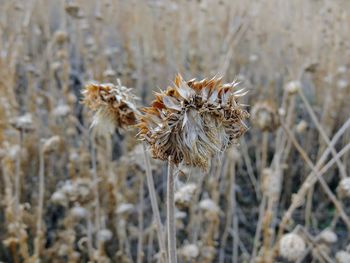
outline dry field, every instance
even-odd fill
[[[0,0],[0,262],[148,262],[173,263],[172,253],[176,254],[177,262],[219,263],[232,262],[266,263],[293,262],[350,263],[350,0],[177,0]],[[158,92],[176,84],[175,75],[181,73],[185,81],[223,76],[222,83],[241,82],[233,91],[245,88],[249,93],[238,98],[239,103],[229,123],[226,112],[205,102],[199,112],[175,91],[164,96],[163,101],[171,115],[153,132],[172,141],[165,145],[148,141],[145,125],[152,120],[143,116],[142,107],[149,107]],[[110,132],[102,132],[91,126],[94,119],[93,103],[82,103],[84,86],[92,81],[115,84],[128,97],[137,96],[132,113],[120,127],[113,127],[111,118],[102,119]],[[177,117],[203,125],[202,130],[183,135],[187,126],[167,132],[163,129]],[[222,101],[227,88],[221,89],[209,99]],[[249,129],[233,130],[242,118]],[[218,117],[225,118],[208,126],[209,121]],[[178,101],[173,96],[180,96],[181,106],[173,104]],[[227,147],[227,138],[236,140]],[[172,222],[176,225],[176,235],[172,230]],[[168,155],[169,150],[181,155]],[[201,138],[200,131],[209,136]],[[184,165],[189,159],[193,165]]]

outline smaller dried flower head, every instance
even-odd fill
[[[110,241],[113,237],[113,233],[108,229],[103,229],[99,230],[99,231],[97,235],[99,241],[105,242]]]
[[[107,69],[103,72],[103,76],[106,78],[114,78],[116,77],[116,73],[113,69],[109,68]]]
[[[51,197],[51,201],[55,204],[61,205],[63,206],[67,206],[68,202],[68,199],[66,195],[63,191],[56,191],[56,193],[55,191]]]
[[[207,220],[212,221],[218,221],[221,211],[219,206],[211,199],[207,198],[208,199],[201,200],[199,204],[199,208],[204,212],[204,216]]]
[[[88,217],[88,213],[87,209],[79,205],[77,205],[72,208],[71,208],[70,212],[73,218],[77,220],[79,220],[84,219]]]
[[[47,154],[54,152],[59,150],[59,149],[62,145],[62,140],[60,136],[53,136],[50,138],[45,140],[43,146],[43,152]]]
[[[54,34],[54,40],[57,44],[61,45],[65,43],[67,41],[68,37],[67,33],[64,31],[56,31]]]
[[[187,260],[195,260],[199,255],[199,249],[197,245],[195,244],[186,244],[188,245],[184,245],[180,250],[180,254]]]
[[[117,214],[121,214],[126,215],[131,214],[134,210],[135,208],[133,204],[127,203],[122,203],[118,206],[117,210]]]
[[[246,132],[247,128],[243,121],[249,115],[238,102],[238,98],[245,94],[244,89],[234,91],[239,83],[221,84],[221,78],[204,79],[200,81],[192,80],[186,82],[179,74],[174,80],[174,87],[168,87],[166,90],[156,94],[156,98],[150,107],[143,109],[145,115],[141,117],[138,127],[140,128],[139,136],[151,146],[151,152],[154,158],[162,160],[167,160],[170,156],[175,164],[181,163],[207,169],[209,158],[217,155],[224,150],[235,140],[241,137]]]
[[[92,183],[91,179],[85,178],[78,178],[72,181],[69,180],[64,182],[64,183],[60,188],[58,191],[65,195],[68,201],[73,202],[77,202],[81,204],[86,204],[90,202],[93,198]]]
[[[319,236],[319,239],[324,242],[328,244],[332,244],[337,242],[338,240],[338,238],[335,232],[329,229],[326,229],[322,231]]]
[[[350,262],[350,253],[342,250],[336,253],[336,262],[339,263],[346,263]]]
[[[70,1],[66,3],[65,8],[66,12],[71,16],[75,18],[80,18],[82,15],[80,9],[80,8],[75,1]]]
[[[279,252],[281,256],[291,261],[295,261],[302,256],[306,249],[306,245],[303,239],[297,234],[294,233],[284,234],[280,241],[279,246]]]
[[[52,112],[53,116],[58,117],[64,117],[68,116],[71,111],[70,107],[68,105],[62,104],[64,105],[59,105],[55,108],[54,108]]]
[[[337,190],[340,196],[343,197],[350,197],[350,177],[345,177],[347,178],[342,179],[339,184],[337,188]]]
[[[269,102],[263,101],[265,102],[260,102],[256,104],[253,108],[251,112],[252,120],[253,125],[265,132],[266,131],[272,132],[278,128],[280,123],[279,121],[279,117],[277,109],[274,104]]]
[[[136,114],[137,110],[133,102],[133,100],[137,98],[132,95],[131,90],[125,87],[118,81],[118,85],[108,84],[97,84],[93,83],[86,85],[82,93],[84,97],[83,102],[85,105],[95,112],[92,126],[95,126],[103,132],[114,132],[115,128],[125,128],[136,123]]]
[[[25,132],[29,132],[34,130],[33,122],[31,114],[27,113],[23,115],[18,117],[11,120],[10,121],[10,122],[15,129]]]
[[[192,183],[188,184],[187,184],[180,188],[175,194],[175,202],[178,207],[184,207],[184,208],[189,206],[193,196],[197,188],[196,184]]]
[[[297,133],[301,134],[305,132],[308,126],[307,122],[305,120],[301,120],[296,126],[296,129]]]
[[[288,82],[285,86],[285,89],[289,95],[293,95],[296,94],[301,87],[301,85],[300,81],[292,81]]]

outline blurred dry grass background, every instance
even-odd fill
[[[158,246],[147,189],[143,189],[145,168],[142,149],[135,137],[136,131],[117,132],[111,136],[97,136],[90,131],[91,115],[80,104],[82,86],[88,81],[113,82],[118,78],[141,98],[139,105],[147,105],[156,90],[166,88],[178,71],[187,79],[223,75],[226,82],[237,77],[250,91],[244,101],[252,115],[250,129],[238,145],[232,148],[218,160],[213,160],[209,173],[181,166],[177,178],[177,243],[180,262],[285,262],[289,259],[298,262],[350,262],[349,232],[350,192],[349,118],[350,104],[350,2],[346,0],[243,1],[235,0],[162,1],[90,0],[0,0],[0,262],[68,262],[157,262]],[[152,162],[153,171],[161,214],[164,222],[164,191],[166,179],[166,163]],[[283,235],[291,232],[302,239],[280,242]]]

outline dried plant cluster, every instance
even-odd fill
[[[135,97],[131,91],[120,83],[116,86],[112,84],[98,84],[90,83],[92,84],[87,84],[82,92],[84,104],[95,112],[93,119],[92,126],[95,126],[100,129],[107,132],[114,132],[116,128],[125,128],[136,123],[136,107],[134,104]]]
[[[167,90],[156,94],[156,100],[152,102],[151,107],[142,109],[144,113],[138,125],[140,129],[140,137],[151,145],[151,151],[154,158],[162,160],[166,160],[171,156],[174,163],[178,164],[182,162],[185,164],[206,169],[208,168],[208,160],[217,155],[227,148],[233,141],[238,139],[246,132],[247,128],[243,121],[249,116],[237,99],[245,94],[244,89],[236,90],[238,83],[222,84],[221,79],[216,77],[209,79],[184,81],[180,74],[176,76],[174,83],[174,87],[168,87]]]
[[[172,154],[178,164],[174,170],[176,243],[178,263],[220,263],[233,262],[266,263],[286,262],[313,263],[350,263],[350,119],[350,1],[302,0],[285,1],[277,0],[244,1],[238,0],[165,1],[84,0],[2,0],[0,6],[0,262],[71,262],[164,263],[165,245],[167,166],[163,160]],[[167,89],[154,94],[160,88],[166,88],[179,71],[182,75]],[[250,92],[241,98],[236,92],[245,87]],[[152,195],[148,187],[148,178],[153,178],[154,191]],[[136,107],[146,107],[144,114],[135,107],[135,96],[140,97]],[[140,140],[137,120],[143,115],[139,124],[144,142]],[[154,216],[154,202],[159,210],[159,220]],[[102,132],[96,133],[90,127],[93,122]],[[224,76],[220,83],[218,78],[201,80],[213,76]],[[227,84],[236,77],[240,85]]]

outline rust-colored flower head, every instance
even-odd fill
[[[125,128],[128,126],[136,124],[136,115],[137,109],[133,102],[135,98],[130,91],[131,90],[121,85],[118,79],[118,85],[114,85],[109,83],[105,84],[101,84],[91,83],[85,86],[84,90],[82,91],[83,97],[83,103],[88,107],[95,112],[94,118],[91,126],[96,126],[100,130],[104,132],[114,132],[115,128]]]
[[[151,106],[143,109],[144,114],[137,125],[140,129],[139,136],[149,144],[154,158],[163,160],[167,160],[170,156],[175,164],[181,163],[207,169],[209,159],[224,150],[235,140],[242,136],[246,132],[247,128],[243,121],[249,115],[238,102],[238,98],[246,93],[244,89],[234,90],[239,83],[221,84],[221,78],[204,79],[200,81],[192,80],[186,82],[180,75],[177,75],[173,87],[168,87],[166,90],[156,94],[156,99],[152,102]]]

